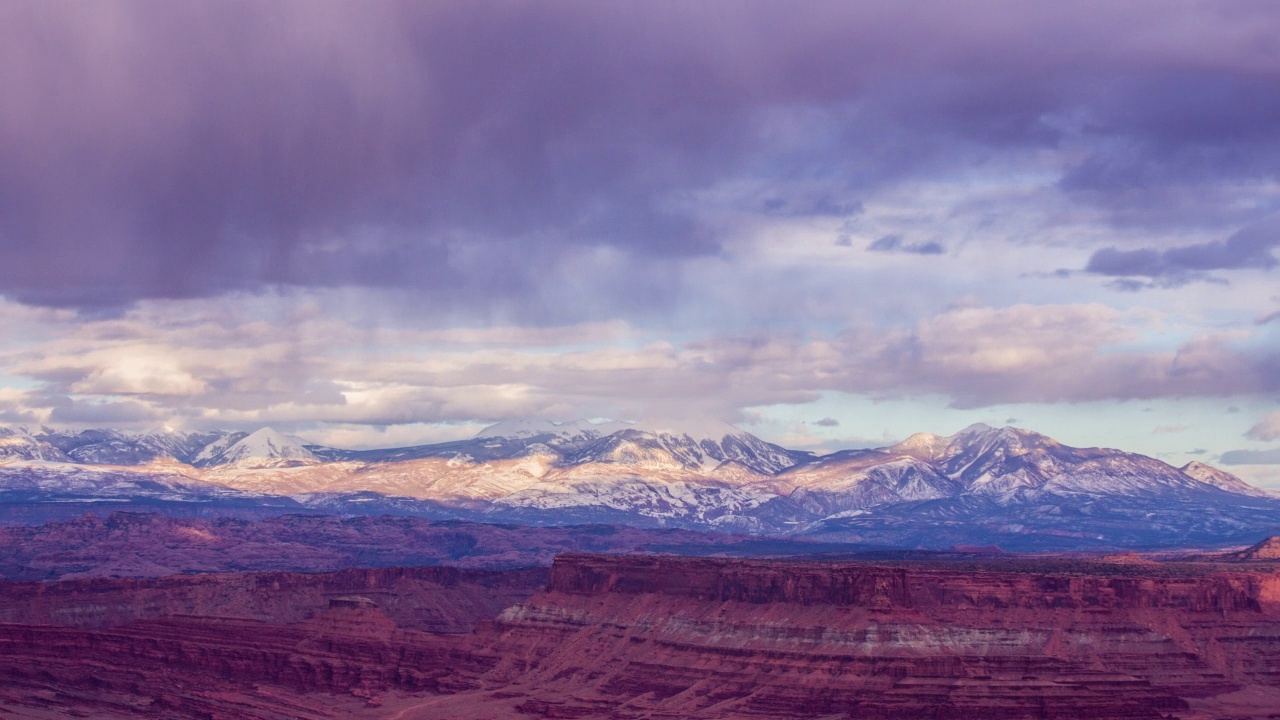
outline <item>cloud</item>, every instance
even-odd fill
[[[736,420],[756,406],[813,402],[825,392],[947,397],[954,406],[973,407],[1022,402],[1070,402],[1165,397],[1225,397],[1277,391],[1277,357],[1234,345],[1243,338],[1203,335],[1171,351],[1155,351],[1136,343],[1151,317],[1098,305],[958,307],[908,325],[855,324],[829,334],[765,333],[699,337],[679,343],[637,337],[623,324],[588,324],[543,328],[384,329],[340,319],[294,299],[275,314],[234,304],[143,304],[117,318],[58,320],[50,338],[0,353],[0,376],[21,378],[36,389],[10,389],[0,404],[8,416],[70,424],[153,424],[158,421],[191,427],[252,427],[270,423],[291,429],[453,423],[534,416],[714,415]],[[836,427],[834,418],[823,418],[817,427]]]
[[[905,253],[923,255],[937,255],[945,253],[945,248],[937,242],[931,241],[917,244],[905,243],[900,235],[885,235],[874,241],[867,246],[867,250],[872,252]]]
[[[47,398],[41,403],[50,408],[48,422],[60,425],[102,425],[109,426],[141,423],[148,424],[165,419],[168,413],[150,404],[133,400],[115,401],[82,401],[69,398]]]
[[[1272,251],[1280,242],[1280,222],[1273,220],[1240,230],[1225,240],[1160,249],[1148,248],[1124,250],[1113,247],[1097,250],[1089,259],[1084,271],[1094,274],[1126,278],[1138,277],[1157,278],[1166,284],[1176,284],[1204,277],[1207,271],[1248,269],[1269,270],[1279,264]],[[1131,289],[1141,287],[1135,283]],[[1132,284],[1136,281],[1124,280]]]
[[[813,422],[812,424],[822,427],[836,427],[840,425],[840,423],[837,419],[829,417],[825,417],[821,419]]]
[[[249,428],[271,423],[293,432],[331,427],[426,427],[405,434],[441,435],[439,424],[465,424],[514,417],[640,417],[648,414],[714,416],[737,420],[759,406],[810,403],[830,392],[902,397],[943,397],[955,407],[1176,397],[1227,397],[1280,391],[1280,358],[1252,349],[1245,336],[1202,335],[1169,350],[1153,350],[1141,340],[1152,319],[1148,312],[1123,312],[1099,305],[1016,305],[1003,308],[965,306],[899,325],[853,325],[828,334],[769,333],[713,334],[678,343],[639,335],[626,326],[592,324],[524,330],[499,328],[383,329],[336,318],[296,300],[281,305],[295,310],[264,321],[271,313],[232,302],[144,303],[119,317],[62,321],[53,337],[0,351],[0,372],[34,387],[0,392],[0,412],[25,422]],[[822,418],[813,425],[835,428],[836,418]]]
[[[1234,450],[1223,453],[1220,463],[1227,465],[1271,465],[1280,464],[1280,448],[1262,450]]]
[[[1247,438],[1260,441],[1271,441],[1280,439],[1280,412],[1274,412],[1267,415],[1259,422],[1249,429],[1246,434]]]
[[[1278,61],[1262,51],[1280,24],[1280,9],[1269,3],[1188,4],[1171,13],[1163,1],[1061,3],[1048,10],[1000,0],[982,5],[816,2],[800,15],[769,1],[703,5],[507,3],[502,4],[305,1],[138,4],[121,0],[84,4],[54,0],[7,5],[0,16],[0,243],[0,294],[31,304],[115,313],[141,299],[181,299],[284,288],[400,288],[440,314],[563,325],[674,308],[681,298],[668,290],[683,263],[726,255],[760,217],[846,218],[911,179],[925,184],[970,171],[1003,177],[1022,159],[1063,178],[1057,189],[1071,203],[1127,209],[1145,222],[1234,222],[1257,209],[1234,199],[1273,179],[1280,148],[1280,103],[1270,83]],[[1266,254],[1246,240],[1149,252],[1113,249],[1092,263],[1098,272],[1170,277],[1170,268],[1258,266]],[[938,254],[944,242],[898,243],[890,251]],[[599,281],[580,287],[585,267]]]

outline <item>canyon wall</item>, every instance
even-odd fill
[[[1280,701],[1280,581],[1272,571],[1241,572],[1219,566],[1129,566],[1069,561],[1018,562],[1002,572],[998,561],[975,568],[943,563],[896,566],[691,558],[623,558],[567,554],[553,565],[547,591],[503,613],[488,630],[487,650],[502,659],[488,677],[528,689],[524,710],[554,716],[714,717],[1005,718],[1044,717],[1132,718],[1195,715],[1221,698],[1252,694]],[[620,702],[630,710],[608,710]]]
[[[571,554],[558,557],[539,593],[534,573],[355,571],[307,581],[284,574],[165,579],[148,586],[125,580],[97,581],[118,590],[87,592],[82,584],[52,583],[35,606],[112,605],[100,598],[155,598],[172,581],[185,589],[167,592],[184,614],[161,613],[115,625],[86,610],[11,616],[0,628],[0,709],[34,719],[73,708],[96,717],[251,718],[467,718],[598,717],[623,718],[1102,718],[1280,718],[1280,577],[1273,566],[1202,563],[1118,563],[1041,559],[959,563],[841,563]],[[327,607],[295,615],[253,595],[326,599]],[[468,603],[473,632],[445,634],[465,625],[444,609]],[[412,608],[433,608],[440,619],[426,622]],[[1,597],[37,597],[11,585]],[[230,618],[227,607],[251,607]]]

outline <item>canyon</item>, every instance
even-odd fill
[[[547,568],[495,571],[442,568],[387,568],[318,573],[197,574],[149,579],[102,578],[0,586],[0,717],[205,718],[731,718],[1280,718],[1280,562],[1221,554],[1190,561],[1137,556],[983,557],[842,561],[563,553]]]

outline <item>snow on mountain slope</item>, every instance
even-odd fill
[[[632,425],[604,437],[566,458],[567,464],[604,463],[626,465],[657,471],[684,469],[696,469],[710,473],[725,462],[735,463],[763,475],[773,475],[794,465],[807,454],[793,452],[767,442],[725,423],[701,423],[685,426],[666,423]]]
[[[498,499],[494,505],[515,509],[556,510],[594,508],[615,510],[654,520],[696,524],[722,529],[741,529],[748,524],[748,513],[769,500],[773,496],[704,482],[691,482],[652,476],[619,478],[612,476],[601,482],[580,482],[569,484],[540,484]]]
[[[1202,482],[1232,493],[1260,497],[1275,497],[1275,494],[1266,490],[1249,485],[1238,477],[1232,474],[1197,461],[1193,461],[1179,469],[1183,473]]]
[[[144,498],[183,502],[200,499],[222,498],[245,499],[252,495],[205,479],[190,467],[172,463],[156,463],[145,466],[108,466],[35,460],[10,462],[0,465],[0,491],[7,493],[37,492],[59,496],[78,496],[115,499]]]
[[[191,460],[200,450],[226,434],[217,432],[187,433],[163,429],[138,433],[133,433],[102,429],[92,429],[77,431],[60,431],[42,428],[38,438],[56,447],[74,462],[85,464],[112,465],[140,465],[160,459],[172,459],[184,462]]]
[[[391,496],[461,502],[495,500],[534,485],[546,474],[552,459],[546,455],[478,463],[455,458],[421,458],[391,463],[366,463],[354,461],[281,467],[264,467],[248,468],[238,465],[217,466],[206,470],[204,477],[227,486],[249,491],[292,495],[308,493],[349,493],[369,491]]]
[[[197,467],[202,467],[217,464],[222,456],[228,448],[248,436],[249,433],[242,432],[226,433],[217,438],[199,451],[191,460],[191,464]]]
[[[920,433],[885,449],[837,452],[781,473],[773,487],[792,486],[791,496],[827,508],[855,509],[899,502],[965,496],[985,497],[1001,504],[1036,502],[1039,497],[1055,503],[1063,495],[1098,497],[1195,493],[1214,488],[1249,496],[1269,496],[1229,475],[1205,466],[1190,474],[1153,458],[1117,450],[1069,447],[1041,434],[1013,427],[995,428],[979,423],[948,437]]]
[[[944,475],[927,463],[910,456],[895,456],[875,451],[856,451],[841,458],[800,467],[779,477],[779,481],[791,486],[789,497],[820,517],[892,503],[950,497],[960,494],[964,488],[960,482]]]
[[[247,468],[262,467],[285,467],[320,463],[319,459],[297,439],[286,436],[271,428],[267,427],[258,430],[242,438],[223,449],[206,456],[202,453],[202,459],[205,465],[234,465]]]
[[[35,437],[24,429],[6,429],[0,428],[0,463],[41,460],[67,462],[71,460],[67,456],[55,447]]]
[[[1162,492],[1198,489],[1199,483],[1175,468],[1154,458],[1102,448],[1073,448],[1033,431],[1009,427],[993,428],[984,424],[975,424],[947,438],[938,438],[926,444],[908,441],[885,449],[888,454],[906,454],[926,460],[941,473],[961,483],[965,493],[991,497],[1001,502],[1011,502],[1045,493],[1129,494],[1143,492]]]
[[[416,512],[413,507],[450,507],[498,522],[634,522],[777,534],[830,533],[929,544],[943,528],[961,543],[989,533],[1038,533],[1050,537],[1172,537],[1191,527],[1203,538],[1219,531],[1244,535],[1273,521],[1280,532],[1280,499],[1199,462],[1177,469],[1151,457],[1102,448],[1073,448],[1029,430],[974,425],[948,437],[921,433],[886,448],[843,451],[820,457],[788,450],[722,423],[557,423],[516,421],[491,426],[471,440],[388,450],[346,451],[309,445],[268,428],[248,433],[165,434],[88,431],[73,433],[4,431],[0,436],[1,490],[55,492],[58,487],[110,497],[139,493],[241,492],[296,499],[368,496],[387,499],[397,512]],[[81,457],[101,461],[115,457],[130,468],[85,464]],[[148,453],[155,455],[145,466],[136,463]]]

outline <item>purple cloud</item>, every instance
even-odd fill
[[[1131,215],[1151,219],[1176,206],[1191,224],[1214,204],[1202,188],[1274,178],[1280,151],[1280,112],[1273,56],[1262,50],[1280,25],[1280,10],[1270,3],[1192,4],[1171,12],[1165,2],[1059,4],[1049,9],[1002,1],[978,5],[819,2],[800,13],[768,2],[678,4],[405,2],[74,3],[53,1],[0,8],[0,185],[0,293],[28,303],[86,308],[122,306],[141,298],[198,297],[278,285],[394,287],[425,297],[439,311],[570,316],[674,302],[672,293],[654,291],[675,276],[674,261],[722,254],[737,227],[700,201],[704,193],[758,213],[829,217],[857,214],[861,198],[908,177],[934,177],[1024,150],[1079,145],[1059,187],[1078,202],[1106,205],[1122,195]],[[1117,249],[1097,257],[1096,272],[1165,276],[1168,267],[1257,267],[1267,247],[1225,244],[1129,257]],[[541,292],[580,258],[600,250],[621,254],[644,272],[593,303],[549,303]],[[723,189],[766,186],[782,204],[725,197]],[[891,248],[930,255],[943,247],[927,242]]]
[[[924,255],[939,255],[945,253],[945,248],[939,243],[932,241],[921,243],[906,243],[900,235],[893,234],[883,236],[868,245],[867,250],[872,252],[901,253]]]
[[[1273,220],[1243,229],[1224,240],[1162,249],[1150,248],[1127,250],[1110,247],[1098,250],[1090,258],[1084,270],[1089,273],[1110,276],[1160,278],[1174,281],[1201,278],[1207,271],[1249,269],[1270,270],[1280,263],[1271,251],[1280,244],[1280,225]]]
[[[1280,464],[1280,448],[1262,450],[1235,450],[1224,452],[1221,458],[1221,463],[1227,465],[1273,465]]]

